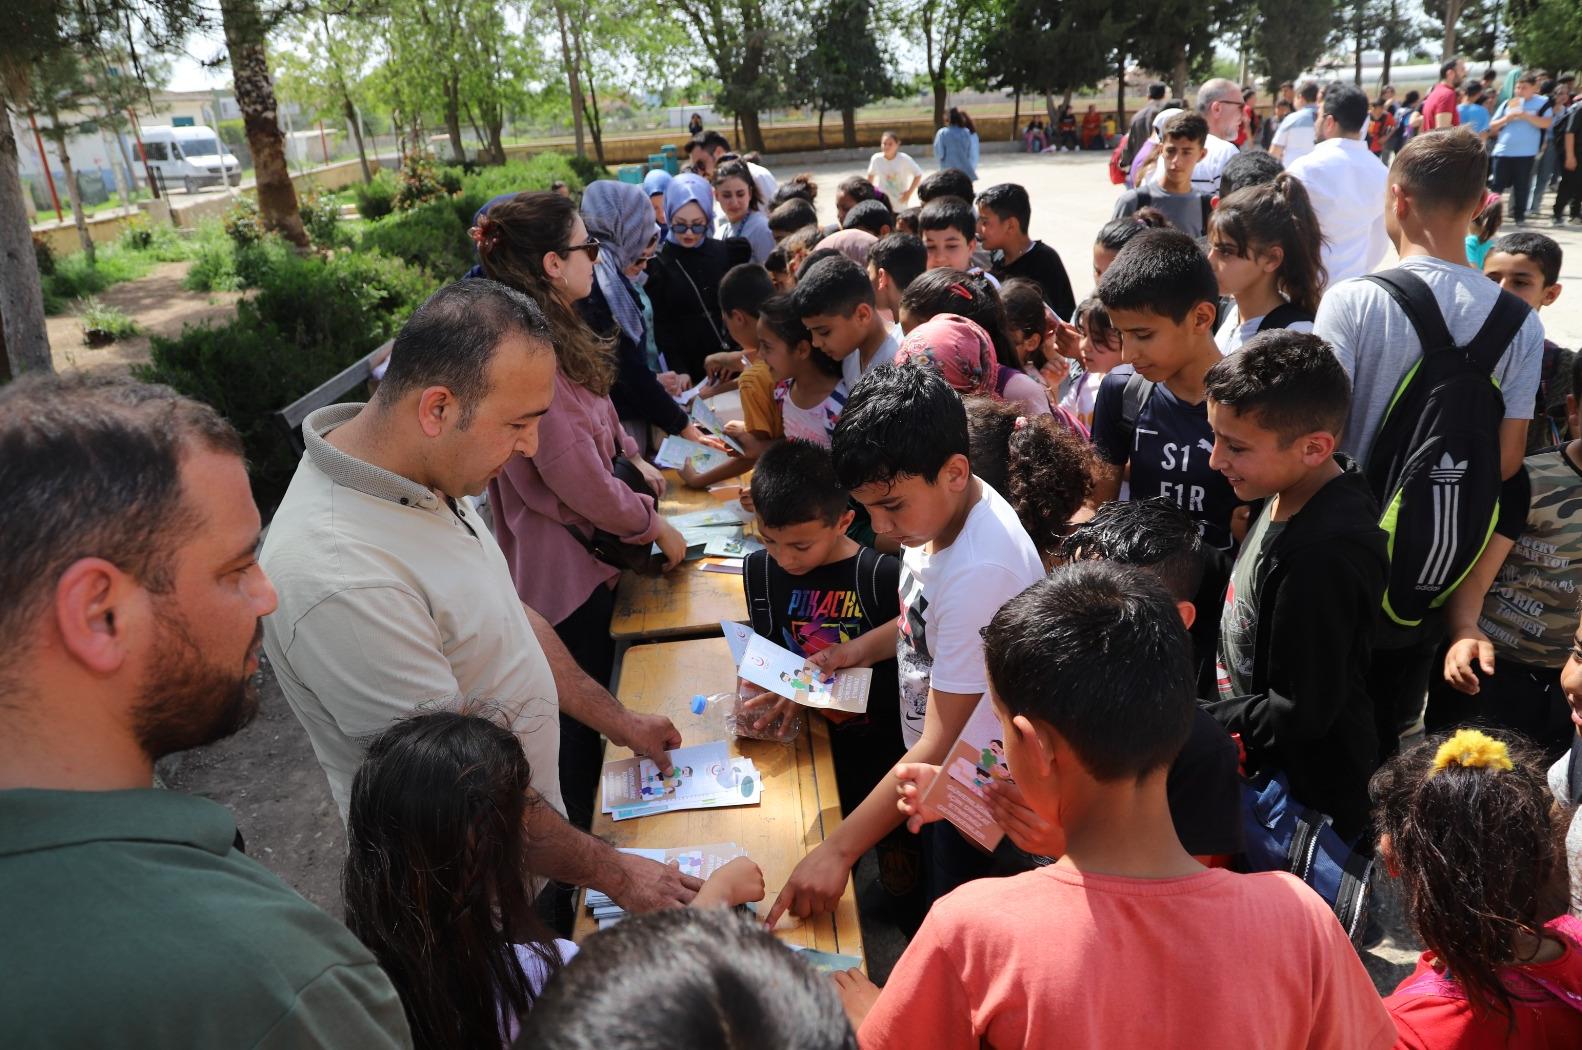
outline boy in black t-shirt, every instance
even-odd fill
[[[1069,320],[1075,308],[1075,299],[1067,273],[1057,252],[1052,247],[1029,237],[1030,201],[1026,189],[1018,184],[1004,183],[989,187],[978,196],[978,238],[984,249],[993,253],[993,276],[1002,282],[1015,278],[1028,278],[1038,284],[1046,304],[1063,320]]]
[[[1129,464],[1130,499],[1166,496],[1197,522],[1205,544],[1222,551],[1232,548],[1231,518],[1238,501],[1225,477],[1209,465],[1213,442],[1204,396],[1203,377],[1221,357],[1213,336],[1219,292],[1213,268],[1192,238],[1176,230],[1154,229],[1137,234],[1121,249],[1099,283],[1098,294],[1122,340],[1122,360],[1136,369],[1134,374],[1114,370],[1103,380],[1096,397],[1092,436],[1098,460],[1090,503],[1096,507],[1118,497],[1122,475]]]
[[[899,610],[900,559],[859,545],[845,534],[853,519],[846,491],[838,485],[828,450],[805,440],[786,440],[773,445],[759,458],[750,487],[763,549],[746,557],[743,574],[751,624],[755,632],[805,657],[878,628],[894,632]],[[875,663],[866,714],[821,712],[831,723],[831,745],[843,813],[860,803],[903,755],[905,749],[900,726],[896,659]],[[765,726],[787,710],[792,702],[766,692],[743,706],[759,712]]]
[[[1214,437],[1213,465],[1227,477],[1239,498],[1263,501],[1244,540],[1226,592],[1218,647],[1219,694],[1208,710],[1225,729],[1242,737],[1249,771],[1284,772],[1294,799],[1331,817],[1336,832],[1353,843],[1367,831],[1370,806],[1367,782],[1378,764],[1378,735],[1366,682],[1373,622],[1384,592],[1388,562],[1385,533],[1378,527],[1379,509],[1365,478],[1350,461],[1334,453],[1351,404],[1351,384],[1328,344],[1318,336],[1273,329],[1256,336],[1212,368],[1203,380]]]

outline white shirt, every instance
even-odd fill
[[[1388,170],[1360,139],[1331,138],[1318,143],[1309,154],[1287,163],[1287,171],[1302,182],[1311,200],[1325,239],[1321,252],[1330,287],[1340,281],[1372,272],[1383,260],[1390,245],[1383,221]]]
[[[1311,152],[1315,145],[1317,111],[1316,106],[1304,106],[1286,117],[1280,124],[1271,143],[1271,147],[1282,147],[1284,151],[1281,159],[1287,168],[1297,159]]]
[[[1233,298],[1215,337],[1217,346],[1222,354],[1228,354],[1237,350],[1246,342],[1258,333],[1259,327],[1266,315],[1262,315],[1243,321],[1239,313],[1239,307]],[[1298,321],[1281,327],[1288,330],[1303,333],[1311,333],[1313,329],[1313,322]]]
[[[897,649],[903,742],[910,749],[921,737],[930,688],[943,692],[980,695],[988,688],[980,632],[1004,603],[1044,576],[1044,567],[1033,544],[1009,503],[980,479],[981,497],[969,512],[960,532],[951,545],[931,555],[925,546],[903,548],[900,590],[901,622]]]
[[[465,498],[449,502],[425,487],[344,454],[322,436],[357,415],[362,405],[335,405],[313,412],[303,424],[306,450],[265,538],[259,560],[278,593],[278,609],[264,620],[263,646],[287,700],[306,730],[344,822],[352,780],[370,740],[421,707],[471,699],[495,703],[521,741],[530,764],[533,789],[558,812],[564,813],[559,783],[559,707],[555,680],[511,580],[510,570],[496,540]]]
[[[861,361],[861,348],[854,350],[841,361],[845,389],[849,392],[854,390],[860,378],[866,373],[879,365],[892,363],[898,350],[900,338],[903,338],[898,321],[890,330],[886,338],[865,366]]]
[[[1204,154],[1193,170],[1192,185],[1194,189],[1210,193],[1217,192],[1224,167],[1240,152],[1234,144],[1210,133],[1205,141]],[[1163,186],[1166,173],[1165,159],[1161,154],[1150,181],[1159,186]]]
[[[915,160],[906,153],[898,151],[894,159],[887,159],[881,151],[871,155],[867,170],[868,178],[879,175],[879,187],[889,198],[892,209],[901,207],[902,196],[911,185],[913,178],[921,178],[922,170]]]
[[[758,209],[766,214],[772,209],[772,202],[778,187],[778,182],[768,169],[754,162],[748,161],[747,165],[759,192],[760,200]]]

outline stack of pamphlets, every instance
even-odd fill
[[[746,855],[746,851],[734,843],[717,843],[707,845],[660,849],[624,848],[620,852],[642,857],[664,864],[676,864],[683,873],[705,881],[729,860]],[[587,889],[584,900],[601,929],[618,922],[627,913],[602,891]]]
[[[727,743],[721,740],[668,752],[674,767],[669,776],[663,775],[653,761],[642,756],[605,763],[603,770],[603,811],[617,821],[678,810],[717,808],[760,803],[763,785],[751,758],[730,756]]]

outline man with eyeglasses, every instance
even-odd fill
[[[1245,118],[1242,88],[1226,78],[1213,78],[1203,84],[1197,93],[1197,108],[1208,123],[1209,131],[1203,155],[1192,173],[1192,188],[1210,194],[1217,192],[1224,167],[1239,151],[1234,144]],[[1166,175],[1163,156],[1156,165],[1152,181],[1162,185]]]

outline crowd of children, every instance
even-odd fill
[[[654,1040],[723,1047],[1234,1046],[1343,1048],[1582,1045],[1582,824],[1570,820],[1582,791],[1582,518],[1581,361],[1544,339],[1539,312],[1560,296],[1560,246],[1530,230],[1497,237],[1484,143],[1468,128],[1421,129],[1395,148],[1379,216],[1401,262],[1385,273],[1334,281],[1324,267],[1325,230],[1302,181],[1250,141],[1206,192],[1192,178],[1211,136],[1204,114],[1158,110],[1157,178],[1125,192],[1092,246],[1093,291],[1079,299],[1059,253],[1036,238],[1027,190],[947,169],[925,177],[889,133],[863,176],[839,184],[840,229],[820,227],[810,178],[783,182],[703,133],[692,143],[693,171],[622,189],[595,182],[578,212],[559,194],[522,194],[491,207],[474,232],[484,276],[553,350],[554,374],[523,371],[519,386],[554,391],[510,417],[510,462],[487,478],[500,573],[561,643],[543,658],[609,681],[611,594],[622,558],[656,543],[671,570],[686,544],[657,508],[665,482],[647,462],[650,425],[726,449],[655,397],[738,394],[726,463],[679,473],[694,488],[753,473],[742,499],[764,547],[743,559],[742,581],[752,629],[825,670],[873,668],[867,714],[827,716],[843,820],[800,861],[772,899],[751,859],[682,884],[695,910],[632,916],[577,948],[540,911],[580,869],[543,861],[546,809],[588,827],[600,754],[598,705],[561,691],[558,785],[537,783],[509,696],[478,695],[392,721],[363,714],[336,727],[366,750],[344,795],[346,924],[389,978],[416,1046],[624,1047]],[[870,849],[909,942],[882,989],[855,970],[821,978],[730,908],[756,901],[762,927],[832,912]],[[1357,922],[1310,863],[1256,863],[1247,837],[1274,834],[1294,859],[1324,850],[1398,885],[1408,923],[1429,950],[1393,995],[1380,999],[1357,953],[1379,928]],[[981,786],[1005,840],[986,852],[924,798],[979,705],[996,717],[1009,776]],[[1270,141],[1287,166],[1338,125],[1313,91]],[[410,387],[436,434],[454,422],[415,378],[413,336],[398,339],[382,405]],[[272,619],[267,649],[296,706],[319,686]],[[372,455],[376,433],[336,417],[348,430],[310,436],[310,457]],[[431,485],[425,510],[481,543],[472,506]],[[793,713],[789,700],[743,692],[744,711],[762,729]],[[969,117],[955,111],[937,150],[977,161]],[[665,720],[620,732],[660,758],[680,740]],[[288,496],[263,564],[286,571],[293,510]],[[1297,818],[1283,833],[1253,803],[1274,796]],[[1390,140],[1380,103],[1359,151]],[[395,473],[357,475],[416,499]]]

